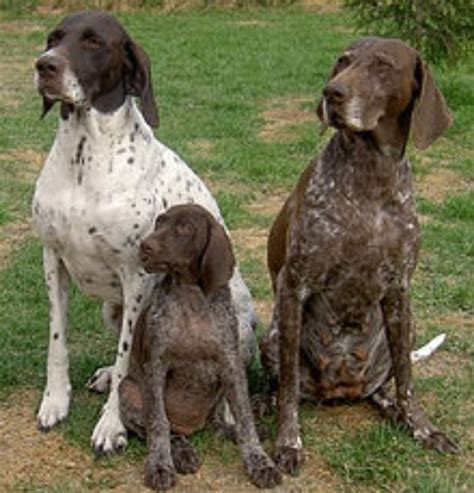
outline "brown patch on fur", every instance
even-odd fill
[[[259,139],[266,142],[283,141],[289,141],[293,140],[297,137],[297,133],[294,127],[309,122],[316,122],[315,112],[307,109],[307,104],[314,104],[314,99],[307,97],[298,97],[300,98],[278,99],[266,103],[266,109],[261,113],[265,123],[258,135]]]
[[[467,189],[468,185],[460,173],[446,168],[441,168],[422,176],[415,180],[415,188],[417,193],[426,199],[436,203],[440,203],[445,199],[448,194],[455,193]]]

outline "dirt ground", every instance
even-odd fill
[[[112,491],[119,493],[150,491],[143,486],[142,475],[143,464],[134,464],[127,460],[126,451],[113,467],[94,458],[92,451],[82,449],[67,442],[58,431],[52,431],[46,434],[37,430],[34,414],[41,395],[38,391],[24,390],[11,395],[7,402],[0,405],[0,491],[63,491],[67,484],[67,491],[82,492]],[[259,491],[247,481],[240,460],[225,466],[203,456],[203,465],[196,475],[180,476],[175,492],[201,492],[205,491],[246,492]],[[296,479],[285,478],[285,484],[275,489],[275,493],[307,491],[318,493],[329,493],[340,491],[341,483],[319,456],[307,451],[304,472]],[[338,421],[347,422],[348,414],[336,411],[332,419]],[[353,423],[354,413],[350,412],[352,416],[349,420]]]

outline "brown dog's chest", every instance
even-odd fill
[[[364,173],[353,169],[344,174],[335,173],[336,183],[315,174],[318,180],[309,181],[303,209],[305,213],[300,218],[292,248],[299,248],[299,269],[306,297],[303,309],[302,346],[304,355],[302,363],[314,378],[302,380],[313,388],[302,388],[304,394],[317,395],[319,399],[358,398],[368,395],[388,378],[392,364],[384,327],[381,301],[394,283],[400,283],[415,267],[419,238],[419,228],[414,212],[409,176],[395,175],[368,176],[366,185],[362,188]],[[390,182],[390,187],[383,185]]]

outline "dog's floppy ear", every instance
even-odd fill
[[[132,39],[128,38],[125,43],[124,48],[126,56],[126,64],[127,68],[126,81],[126,92],[133,96],[139,97],[141,100],[142,111],[145,119],[150,126],[154,127],[158,127],[159,123],[159,118],[157,106],[154,97],[151,76],[151,68],[149,58],[143,49],[136,43]]]
[[[413,140],[416,147],[420,149],[425,149],[435,141],[452,123],[452,118],[443,96],[435,84],[431,73],[428,67],[418,55],[415,76],[420,88],[420,93],[412,115],[411,128]]]
[[[45,96],[43,96],[43,107],[42,112],[40,118],[43,119],[51,109],[53,106],[55,102],[55,101],[50,99]]]
[[[230,241],[223,227],[214,220],[209,220],[209,229],[207,246],[202,257],[200,268],[200,281],[205,292],[209,293],[220,287],[225,286],[229,281],[233,274],[235,264],[235,260]]]

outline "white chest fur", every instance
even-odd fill
[[[128,101],[112,115],[103,115],[92,109],[81,114],[70,115],[67,121],[61,120],[55,142],[37,182],[33,203],[33,218],[43,242],[54,249],[60,256],[70,273],[85,292],[109,301],[119,302],[121,297],[121,284],[122,270],[138,271],[137,251],[140,241],[151,229],[157,215],[165,209],[178,203],[198,202],[220,218],[217,206],[203,183],[179,157],[154,138],[153,134],[132,101]]]

